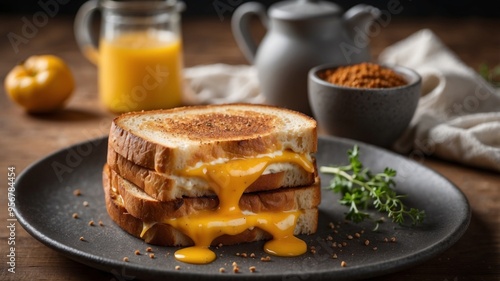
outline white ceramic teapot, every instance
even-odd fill
[[[370,60],[368,29],[372,22],[379,16],[380,12],[377,8],[361,4],[353,7],[344,14],[339,6],[331,2],[308,0],[290,0],[278,2],[271,5],[267,13],[263,4],[255,2],[248,2],[238,7],[232,16],[232,31],[238,45],[248,61],[256,66],[261,89],[267,103],[292,109],[311,115],[307,91],[307,80],[308,71],[313,67],[324,63],[343,64],[350,64]],[[259,47],[250,34],[250,20],[251,16],[257,16],[268,30]]]

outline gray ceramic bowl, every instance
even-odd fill
[[[310,70],[308,77],[308,95],[311,108],[320,128],[328,134],[361,141],[383,147],[390,147],[402,134],[409,124],[415,112],[420,95],[421,77],[413,70],[399,66],[386,66],[405,78],[408,84],[403,86],[391,88],[352,88],[332,84],[320,78],[318,74],[327,69],[335,69],[338,65],[320,65]]]

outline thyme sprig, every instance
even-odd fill
[[[320,167],[320,172],[334,175],[329,187],[334,193],[340,193],[343,197],[338,201],[343,205],[348,206],[349,210],[346,214],[346,219],[356,222],[360,222],[370,217],[370,215],[366,210],[372,207],[381,212],[387,213],[387,217],[396,223],[403,224],[406,218],[410,218],[413,225],[421,224],[425,217],[425,211],[406,207],[402,200],[406,195],[397,194],[394,190],[396,171],[390,168],[385,168],[383,172],[374,174],[368,169],[363,167],[362,163],[359,159],[359,150],[358,146],[354,146],[348,153],[349,165],[335,167],[331,166],[324,166]]]

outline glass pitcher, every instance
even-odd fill
[[[106,108],[113,112],[118,113],[133,111],[170,108],[181,105],[182,94],[182,70],[183,66],[181,33],[180,28],[180,13],[184,7],[183,3],[171,0],[147,1],[138,1],[92,0],[82,5],[75,18],[75,36],[82,52],[89,60],[98,66],[99,98]],[[92,16],[96,10],[101,12],[101,26],[98,48],[92,41]]]

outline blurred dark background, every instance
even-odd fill
[[[367,0],[363,1],[351,0],[339,0],[333,1],[345,9],[347,9],[359,3],[365,3],[385,10],[389,1],[399,1],[404,8],[402,13],[397,16],[416,17],[451,17],[455,18],[460,17],[475,17],[500,18],[500,1],[496,0],[447,0],[443,1],[427,0]],[[1,0],[0,7],[0,14],[20,14],[33,13],[41,10],[41,3],[57,2],[60,8],[59,13],[64,14],[74,14],[78,9],[86,0]],[[234,8],[249,0],[183,0],[186,4],[187,8],[183,15],[184,17],[199,16],[212,16],[221,18],[232,15]],[[273,0],[266,1],[260,0],[254,0],[268,6],[279,0]]]

